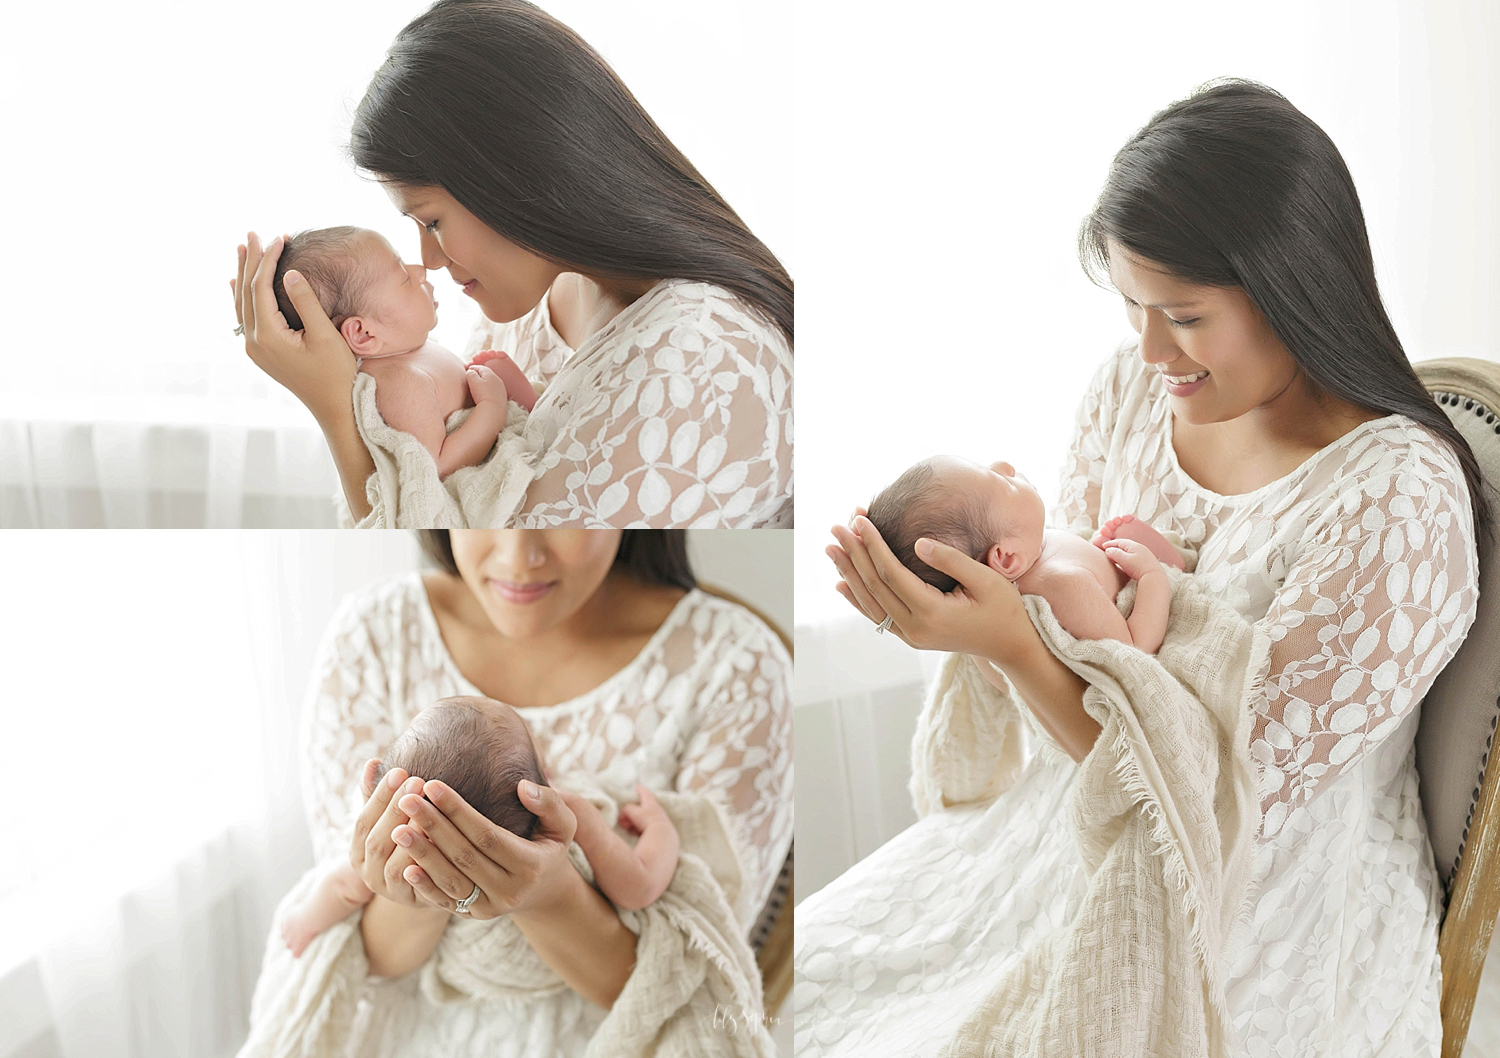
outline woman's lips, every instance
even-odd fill
[[[463,284],[462,291],[464,294],[472,296],[474,290],[477,286],[477,280],[471,279]]]
[[[1178,397],[1186,397],[1196,392],[1205,385],[1210,375],[1205,370],[1200,377],[1185,384],[1179,384],[1171,379],[1174,377],[1163,373],[1163,382],[1170,395]],[[1192,377],[1190,376],[1177,376],[1181,377]]]
[[[492,588],[504,601],[520,604],[532,603],[547,595],[555,586],[557,582],[542,582],[520,583],[491,579],[489,582]]]

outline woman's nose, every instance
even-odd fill
[[[1167,325],[1162,314],[1154,310],[1148,310],[1143,313],[1140,334],[1139,352],[1144,362],[1149,365],[1168,363],[1180,357],[1181,353],[1168,331]]]
[[[419,238],[420,254],[422,265],[425,269],[434,269],[443,267],[449,263],[440,246],[435,236],[424,228],[421,228]]]
[[[514,569],[535,569],[545,564],[547,553],[544,539],[536,530],[496,530],[494,534],[495,540],[494,549],[502,564]]]

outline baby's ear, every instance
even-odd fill
[[[379,352],[382,340],[367,329],[364,320],[356,315],[345,319],[340,328],[340,332],[354,354],[358,357],[372,356]]]
[[[1014,580],[1019,574],[1021,560],[1018,552],[1005,550],[1002,544],[997,543],[991,545],[985,556],[985,562],[989,567],[1009,580]]]

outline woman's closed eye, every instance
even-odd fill
[[[436,234],[438,226],[438,221],[434,219],[434,221],[422,224],[423,228],[430,233]]]

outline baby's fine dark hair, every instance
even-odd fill
[[[304,324],[287,295],[283,277],[288,270],[296,269],[311,286],[321,306],[337,329],[348,317],[359,314],[361,302],[368,291],[370,276],[358,264],[357,253],[360,241],[369,234],[368,230],[349,226],[304,230],[287,238],[273,275],[272,287],[279,309],[293,330],[304,330]]]
[[[924,581],[948,593],[959,584],[954,578],[926,564],[915,554],[914,543],[923,536],[960,549],[977,561],[984,562],[987,551],[999,537],[984,507],[978,500],[959,491],[944,489],[934,481],[935,472],[931,460],[923,460],[907,470],[870,502],[867,516],[900,562]]]
[[[540,786],[548,786],[531,740],[522,730],[512,737],[476,704],[483,700],[470,697],[452,697],[439,701],[421,722],[400,735],[381,763],[376,783],[393,767],[427,780],[439,780],[455,790],[470,806],[499,826],[529,840],[537,825],[537,817],[518,798],[517,783],[524,778]]]

